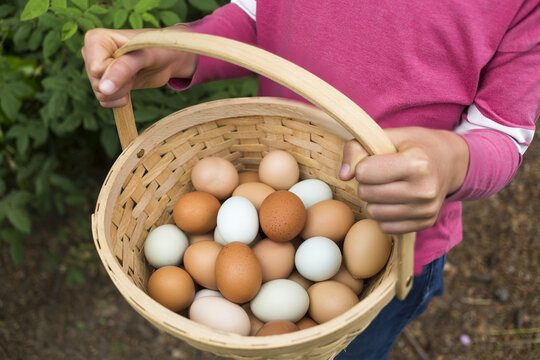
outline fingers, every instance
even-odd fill
[[[355,175],[355,171],[357,164],[368,156],[367,151],[362,147],[358,141],[354,140],[351,140],[345,143],[343,151],[343,155],[342,166],[340,171],[339,176],[342,180],[348,180],[352,179]]]
[[[435,223],[435,219],[426,219],[422,220],[411,220],[393,221],[395,222],[387,221],[377,221],[382,231],[388,234],[403,234],[407,233],[420,231],[426,229],[430,227]]]

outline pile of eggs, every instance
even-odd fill
[[[179,198],[173,209],[174,224],[161,225],[152,230],[145,241],[144,252],[147,262],[156,269],[149,278],[147,288],[149,296],[171,310],[212,328],[244,335],[266,336],[286,333],[314,326],[338,316],[358,303],[364,280],[378,273],[387,263],[391,249],[391,238],[380,230],[376,222],[366,219],[355,222],[354,215],[348,204],[334,199],[331,188],[321,180],[311,179],[299,181],[299,167],[294,157],[286,151],[276,150],[270,152],[262,159],[257,172],[238,173],[232,162],[218,157],[208,157],[197,162],[192,170],[191,178],[195,191],[186,193]]]

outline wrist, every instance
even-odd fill
[[[449,131],[443,131],[447,145],[448,153],[451,158],[449,164],[453,164],[449,176],[447,195],[453,194],[461,188],[467,175],[469,166],[469,148],[467,143],[459,134]]]

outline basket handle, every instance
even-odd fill
[[[128,52],[146,48],[156,47],[188,52],[215,58],[243,67],[278,83],[298,94],[328,114],[353,135],[370,155],[396,153],[396,148],[383,131],[370,116],[349,98],[318,77],[297,65],[267,51],[245,43],[217,36],[174,30],[160,30],[141,33],[131,39],[114,53],[115,59]],[[398,256],[398,272],[397,295],[401,298],[405,296],[411,286],[414,243],[414,234],[399,237]],[[121,143],[124,149],[137,135],[131,102],[123,107],[113,110]]]

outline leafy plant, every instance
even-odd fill
[[[23,260],[24,240],[39,231],[43,218],[54,219],[45,223],[54,227],[58,238],[69,238],[71,249],[58,256],[58,239],[48,245],[47,267],[51,268],[51,261],[71,268],[73,281],[80,281],[87,258],[75,249],[86,249],[86,244],[91,243],[89,216],[94,206],[101,182],[120,150],[111,109],[100,108],[89,85],[80,51],[85,32],[95,27],[124,28],[164,27],[180,22],[188,22],[201,17],[223,4],[223,1],[206,0],[76,0],[12,0],[0,5],[0,240],[7,247],[15,264]],[[167,88],[143,90],[132,93],[135,115],[140,129],[181,108],[217,98],[254,95],[257,87],[256,79],[243,79],[216,82],[199,86],[179,94]],[[79,267],[73,258],[80,258]]]

